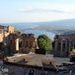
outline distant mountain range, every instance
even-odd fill
[[[48,22],[38,22],[37,25],[39,25],[31,29],[35,30],[39,30],[44,31],[42,30],[46,31],[50,31],[49,32],[51,31],[58,34],[59,32],[59,34],[63,33],[67,33],[65,34],[69,33],[67,34],[75,33],[75,19],[69,19],[65,20],[58,21]]]
[[[46,31],[57,30],[61,31],[64,30],[75,30],[75,19],[67,19],[69,20],[64,20],[51,22],[42,22],[37,24],[40,25],[34,28],[34,29],[41,30],[48,30]]]
[[[65,33],[65,32],[67,33],[68,32],[68,33],[75,33],[75,19],[67,19],[67,20],[61,20],[61,21],[53,21],[53,22],[33,22],[33,23],[30,23],[31,28],[29,27],[27,28],[27,30],[41,30],[41,31],[48,31],[48,32],[51,32],[51,31],[55,33]],[[22,29],[23,31],[25,30],[24,27],[23,27],[23,29]],[[27,23],[27,26],[29,23]],[[26,24],[26,23],[25,23]],[[23,26],[24,26],[24,25]]]
[[[12,25],[21,30],[21,31],[28,30],[37,30],[46,31],[50,32],[51,31],[55,33],[59,33],[60,31],[60,33],[67,32],[69,31],[70,33],[70,31],[74,33],[75,33],[75,19],[68,19],[59,21],[47,22],[38,22],[24,23],[1,23],[4,25]]]

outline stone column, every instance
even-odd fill
[[[74,48],[74,40],[73,42],[73,50]]]
[[[68,47],[67,43],[68,43],[66,39],[65,38],[65,43],[64,41],[65,47],[65,51],[69,50],[68,49]]]
[[[16,41],[16,51],[19,51],[19,38],[17,38]]]
[[[54,56],[58,56],[58,40],[56,38],[54,46]]]
[[[69,42],[69,53],[71,49],[71,39]]]
[[[61,41],[61,48],[60,52],[62,53],[63,49],[63,41]]]
[[[55,45],[53,46],[55,46],[54,49],[56,52],[57,46],[57,41],[55,41]]]
[[[68,44],[67,40],[65,40],[65,55],[68,56],[69,56]]]

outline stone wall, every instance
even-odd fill
[[[53,43],[53,46],[54,56],[67,57],[69,56],[71,50],[75,48],[75,35],[58,35],[58,38],[56,35]]]
[[[1,33],[0,34],[0,42],[3,42],[4,38],[9,37],[7,36],[11,33],[14,33],[14,27],[12,26],[5,27],[7,26],[3,27],[5,28],[0,29]]]
[[[35,39],[35,38],[33,34],[22,34],[21,37],[21,41],[22,39],[21,43],[20,52],[23,53],[29,53],[31,50],[31,52],[35,52],[36,45],[35,47],[36,44]]]

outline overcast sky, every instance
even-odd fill
[[[0,22],[40,22],[51,21],[60,20],[67,19],[71,19],[75,18],[75,0],[0,0]]]

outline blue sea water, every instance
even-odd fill
[[[54,39],[55,33],[52,31],[39,30],[35,29],[35,27],[40,26],[36,23],[1,23],[0,25],[2,25],[6,26],[11,25],[15,27],[15,28],[19,30],[23,33],[27,33],[25,34],[30,33],[31,33],[35,35],[35,37],[37,37],[42,34],[43,34],[47,35],[52,41]],[[33,28],[34,28],[34,29],[33,30]]]
[[[38,37],[40,35],[44,34],[48,36],[51,40],[53,40],[55,35],[53,32],[49,32],[42,30],[44,31],[40,30],[24,30],[23,33],[32,33],[36,36],[34,37]]]

